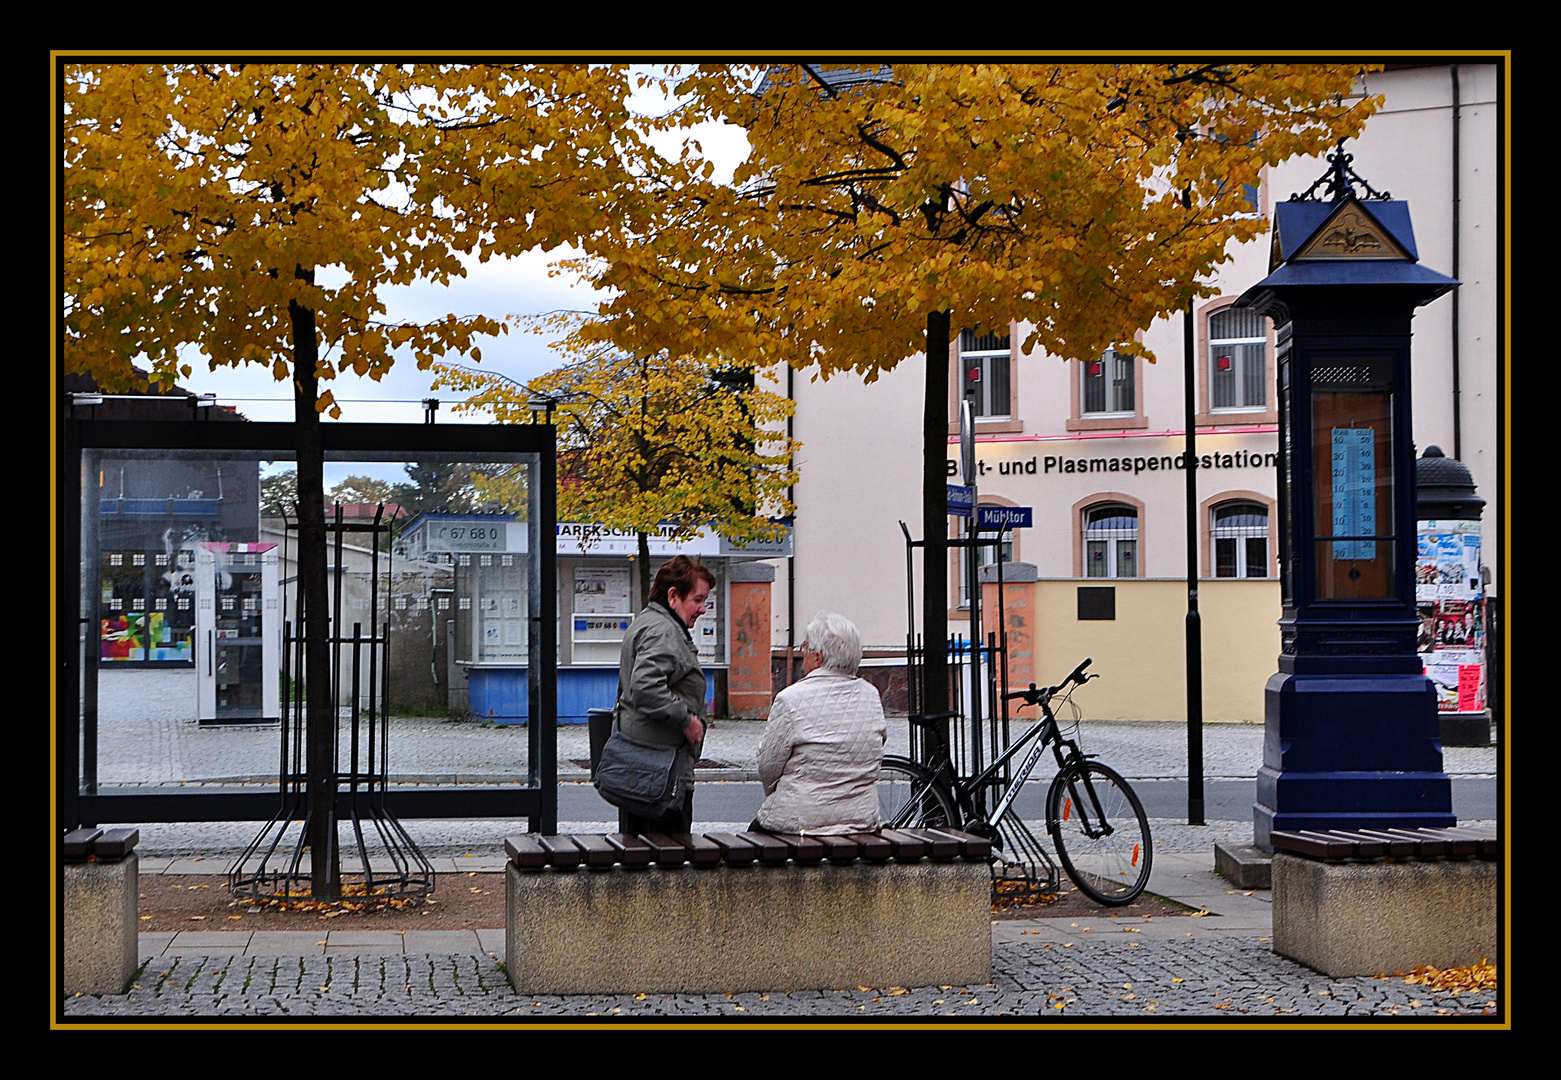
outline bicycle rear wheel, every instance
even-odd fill
[[[1152,851],[1148,821],[1138,797],[1123,778],[1107,766],[1093,761],[1070,763],[1057,775],[1047,796],[1047,823],[1063,867],[1080,890],[1103,906],[1121,906],[1132,902],[1143,892],[1151,873]]]
[[[901,828],[958,826],[959,820],[952,798],[923,766],[904,758],[887,755],[881,768],[877,788],[880,805],[882,828]]]

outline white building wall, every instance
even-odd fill
[[[921,538],[921,436],[923,361],[918,355],[905,361],[870,385],[851,372],[815,382],[799,372],[794,389],[797,406],[793,432],[803,445],[796,458],[800,472],[795,498],[798,507],[793,534],[796,588],[794,643],[800,647],[808,619],[819,609],[838,611],[857,623],[867,649],[902,649],[905,641],[906,593],[905,544],[898,522],[904,520],[916,538]],[[778,562],[773,604],[776,648],[785,648],[788,601],[785,562]],[[922,570],[919,556],[914,566],[918,581]]]
[[[915,355],[869,385],[853,374],[813,381],[797,374],[794,434],[802,443],[795,532],[796,644],[811,614],[820,607],[840,611],[857,622],[867,648],[902,648],[907,614],[903,520],[920,539],[922,358]],[[1016,558],[1036,565],[1042,578],[1075,578],[1075,504],[1099,492],[1120,492],[1141,501],[1141,573],[1155,579],[1185,575],[1185,482],[1182,470],[1071,474],[1043,469],[1045,457],[1161,458],[1181,453],[1183,425],[1183,317],[1177,315],[1150,326],[1143,339],[1160,359],[1142,370],[1142,426],[1116,431],[1069,431],[1076,363],[1041,354],[1016,357],[1012,374],[1015,422],[983,426],[977,455],[988,471],[978,479],[982,497],[1034,508],[1035,527],[1019,533]],[[1492,519],[1496,513],[1498,298],[1497,134],[1499,122],[1495,65],[1460,66],[1460,247],[1458,263],[1463,462],[1471,468]],[[1409,204],[1421,263],[1453,275],[1452,71],[1443,64],[1373,74],[1366,90],[1388,98],[1361,138],[1346,145],[1358,175]],[[1419,450],[1434,443],[1453,456],[1452,296],[1420,309],[1413,324],[1415,440]],[[1278,451],[1273,419],[1222,415],[1220,428],[1198,428],[1198,454],[1231,455],[1199,476],[1199,504],[1225,492],[1275,497],[1274,469],[1236,463]],[[1220,296],[1197,304],[1199,326],[1207,308],[1239,294],[1268,274],[1269,236],[1237,246],[1215,279]],[[1321,158],[1292,161],[1267,172],[1262,192],[1263,211],[1305,189],[1328,168]],[[786,565],[779,562],[775,594],[775,646],[787,645]],[[1279,593],[1273,578],[1241,586]],[[1020,462],[1021,471],[1001,474],[1004,463]],[[951,610],[951,634],[965,629]],[[1202,338],[1196,363],[1208,363]],[[957,442],[950,442],[948,458],[958,459]],[[1200,508],[1200,529],[1208,528],[1206,509]],[[1273,670],[1251,672],[1260,682]],[[1271,620],[1256,631],[1272,634]]]

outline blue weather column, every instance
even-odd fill
[[[1416,309],[1457,286],[1459,282],[1419,265],[1407,204],[1379,193],[1354,174],[1341,142],[1326,176],[1276,209],[1268,276],[1237,301],[1272,317],[1276,328],[1280,437],[1278,507],[1283,606],[1279,670],[1266,683],[1264,763],[1258,774],[1254,843],[1268,848],[1271,830],[1451,827],[1451,783],[1443,769],[1436,696],[1417,655],[1415,474],[1411,406],[1411,323]]]

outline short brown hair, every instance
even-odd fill
[[[712,589],[715,584],[714,576],[708,568],[684,555],[677,555],[662,566],[655,577],[650,593],[651,599],[667,604],[669,590],[676,590],[680,596],[687,596],[694,591],[696,579],[702,578]]]

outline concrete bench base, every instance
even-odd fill
[[[522,994],[661,992],[697,993],[985,983],[991,972],[990,876],[985,864],[970,862],[733,866],[556,871],[507,869],[506,968],[513,987]]]
[[[122,994],[138,967],[138,856],[133,853],[117,861],[70,863],[64,864],[64,955],[63,990],[65,994]]]
[[[1407,972],[1423,965],[1447,967],[1473,964],[1497,955],[1496,923],[1498,862],[1469,859],[1381,862],[1322,862],[1277,851],[1272,860],[1273,950],[1330,976],[1359,976]]]

